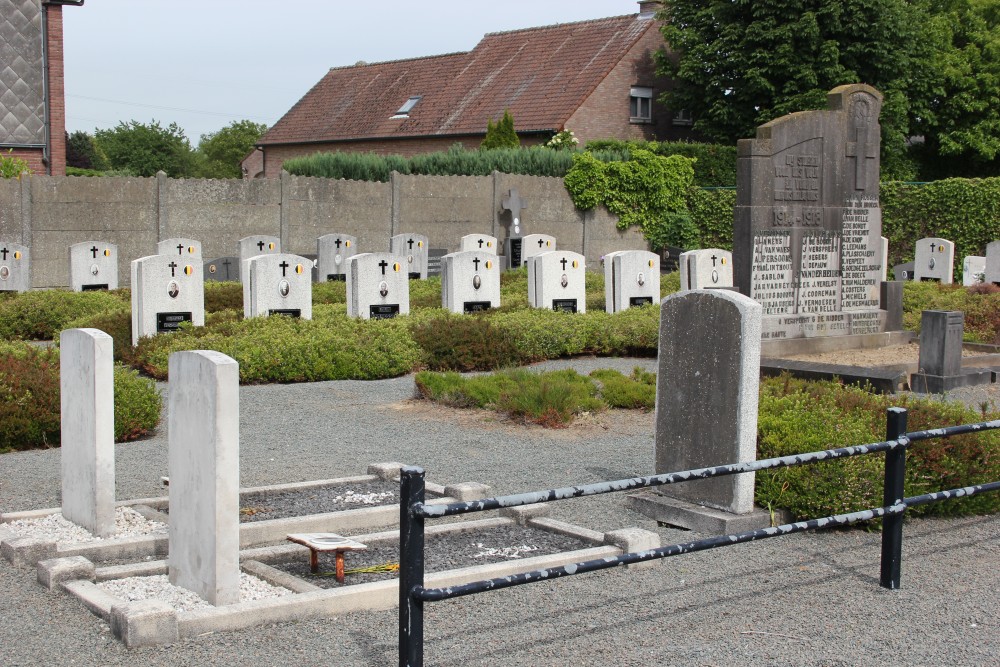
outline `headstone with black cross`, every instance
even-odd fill
[[[914,269],[914,281],[937,281],[943,284],[949,284],[953,282],[955,246],[953,242],[945,239],[934,237],[919,239],[915,244]]]
[[[583,255],[567,251],[553,251],[534,256],[528,264],[529,299],[533,307],[573,313],[586,313],[585,270],[585,259]]]
[[[31,287],[30,262],[30,252],[28,247],[17,243],[10,243],[0,240],[0,291],[21,292],[28,291]]]
[[[221,282],[228,281],[232,282],[239,281],[239,258],[234,256],[228,256],[209,260],[204,263],[204,276],[206,281],[217,281]]]
[[[522,238],[522,242],[520,252],[520,262],[523,263],[529,258],[543,253],[553,251],[557,249],[555,237],[544,234],[531,234]],[[518,267],[510,264],[510,268],[516,268]]]
[[[245,285],[248,281],[249,276],[246,261],[255,256],[281,253],[281,248],[280,239],[276,237],[264,235],[255,235],[242,238],[237,242],[237,255],[239,259],[239,269],[240,281]]]
[[[491,253],[497,256],[497,239],[492,236],[484,234],[470,234],[462,237],[460,241],[460,252],[473,251],[477,251]]]
[[[356,237],[350,235],[334,233],[321,236],[317,239],[317,251],[318,263],[317,282],[336,281],[346,281],[347,260],[352,256],[358,253]]]
[[[426,236],[418,234],[401,234],[390,238],[390,253],[404,258],[404,265],[409,279],[426,279],[428,274],[428,240]]]
[[[660,256],[656,253],[640,250],[616,251],[605,257],[606,295],[606,311],[610,313],[620,312],[629,308],[660,302]],[[610,290],[607,289],[610,274]]]
[[[170,256],[176,261],[190,263],[195,260],[202,262],[202,242],[188,238],[178,237],[163,240],[158,242],[156,246],[156,253],[160,255]]]
[[[248,260],[249,278],[248,300],[244,304],[244,313],[246,318],[276,315],[281,315],[304,319],[312,319],[312,261],[302,256],[286,253],[255,256]]]
[[[733,288],[732,253],[722,249],[710,248],[688,251],[680,255],[679,266],[681,290],[700,289],[727,288]]]
[[[409,313],[409,281],[405,267],[406,257],[389,253],[361,253],[348,259],[348,274],[346,286],[348,311],[348,316],[363,319],[386,319]]]
[[[500,306],[500,272],[497,255],[490,252],[474,250],[449,254],[442,257],[442,308],[455,313],[471,313],[480,312]]]
[[[108,290],[117,289],[119,285],[118,270],[118,250],[115,244],[98,241],[86,241],[71,245],[69,249],[69,264],[70,286],[73,291]]]
[[[134,260],[131,264],[131,293],[132,345],[136,345],[140,338],[178,330],[183,322],[188,322],[195,326],[204,326],[205,319],[203,265],[199,258],[167,255],[151,255]]]

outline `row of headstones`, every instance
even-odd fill
[[[935,237],[919,239],[915,245],[914,261],[898,265],[894,269],[894,274],[897,280],[932,281],[939,281],[944,284],[951,284],[953,280],[955,255],[955,244],[949,240]],[[968,286],[983,283],[993,283],[1000,284],[1000,241],[994,241],[987,245],[985,256],[966,256],[963,261],[963,285]]]

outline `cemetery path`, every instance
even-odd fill
[[[878,587],[879,536],[858,530],[798,535],[671,559],[650,570],[614,570],[463,598],[426,606],[427,665],[639,665],[653,662],[692,665],[782,665],[992,664],[1000,653],[1000,616],[996,593],[1000,585],[1000,518],[910,520],[905,531],[902,590],[889,592]],[[425,406],[406,403],[413,397],[413,376],[379,381],[241,387],[241,485],[248,486],[361,474],[369,463],[394,460],[423,466],[434,483],[480,481],[502,494],[651,473],[653,457],[652,416],[639,414],[557,431],[463,418],[442,410],[436,420]],[[67,595],[47,593],[28,571],[0,562],[0,665],[262,665],[339,665],[347,667],[396,664],[396,611],[370,612],[207,635],[152,649],[127,650],[111,637],[107,626]],[[59,449],[0,455],[0,510],[16,510],[59,506]],[[552,503],[552,516],[601,531],[636,525],[659,533],[664,544],[688,541],[699,536],[663,527],[626,508],[619,494]],[[116,446],[118,498],[163,495],[158,479],[166,472],[166,428],[148,440]],[[579,359],[539,365],[546,368],[573,366],[579,369],[653,367],[651,359]]]

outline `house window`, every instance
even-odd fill
[[[652,122],[651,105],[653,94],[652,88],[644,87],[631,87],[630,94],[630,120],[634,123],[647,123]]]
[[[407,118],[410,112],[422,98],[422,96],[411,96],[399,109],[392,118]]]
[[[694,123],[689,110],[678,110],[673,113],[672,124],[678,126],[690,126]]]

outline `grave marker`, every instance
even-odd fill
[[[87,241],[71,245],[69,249],[70,286],[73,291],[108,290],[117,289],[119,285],[118,272],[118,250],[115,244],[103,242]]]
[[[632,251],[617,251],[605,256],[606,294],[606,311],[612,313],[643,305],[658,303],[660,299],[660,259],[658,254],[646,251],[636,250]]]
[[[0,291],[22,292],[27,291],[31,288],[30,264],[30,252],[28,247],[20,244],[0,241]]]
[[[210,260],[204,263],[203,274],[205,280],[218,281],[240,281],[239,266],[239,258],[234,256],[228,256]]]
[[[970,286],[983,283],[986,269],[986,257],[982,256],[966,256],[963,261],[963,286]]]
[[[62,480],[62,516],[99,537],[109,537],[115,533],[115,487],[113,341],[110,335],[96,329],[68,329],[60,335],[61,462]]]
[[[203,264],[193,253],[186,256],[152,255],[134,260],[131,264],[131,290],[132,346],[136,345],[140,338],[178,330],[182,322],[189,322],[194,326],[205,326]]]
[[[426,279],[428,274],[428,237],[418,234],[401,234],[391,237],[390,242],[390,253],[404,258],[404,266],[410,279]]]
[[[517,268],[523,264],[530,258],[546,252],[554,251],[557,249],[555,237],[543,234],[530,234],[522,238],[519,250],[519,254],[509,256],[508,264],[508,268]],[[512,262],[516,259],[518,263],[516,265]]]
[[[200,241],[187,238],[178,237],[164,240],[157,243],[156,250],[156,254],[174,257],[177,261],[186,260],[191,260],[184,263],[202,262],[202,245]]]
[[[914,274],[914,261],[893,266],[893,273],[896,281],[901,281],[914,280],[913,272]]]
[[[476,251],[491,253],[497,256],[497,239],[492,236],[481,234],[470,234],[462,237],[460,243],[460,248],[459,252]]]
[[[170,379],[168,431],[169,506],[170,510],[168,570],[170,583],[190,590],[215,606],[239,603],[239,366],[233,359],[216,351],[185,351],[171,354],[168,362]]]
[[[710,248],[684,252],[680,255],[679,264],[679,269],[681,284],[681,290],[718,288],[728,288],[733,286],[733,276],[732,253],[721,249]]]
[[[249,271],[249,283],[245,291],[244,316],[248,318],[262,316],[281,315],[310,320],[312,315],[312,261],[300,256],[286,253],[254,256],[246,262]]]
[[[585,272],[585,259],[583,255],[567,251],[555,251],[533,256],[528,264],[529,302],[532,307],[550,309],[563,312],[582,313],[586,312]]]
[[[357,253],[357,240],[354,236],[343,234],[328,234],[317,238],[318,276],[318,282],[335,281],[346,281],[347,260]]]
[[[919,365],[918,372],[911,375],[911,387],[914,392],[923,393],[942,393],[958,387],[990,383],[992,379],[992,371],[988,368],[973,368],[963,369],[962,364],[962,342],[964,327],[964,313],[960,311],[934,311],[926,310],[922,312],[919,353]]]
[[[919,239],[915,245],[914,272],[915,281],[931,280],[938,281],[945,285],[953,283],[954,265],[954,243],[945,239],[934,237]]]
[[[442,307],[454,313],[470,313],[483,311],[500,306],[500,274],[497,255],[487,251],[467,251],[445,255],[442,259]]]
[[[985,282],[995,284],[1000,284],[1000,241],[993,241],[987,245],[986,254]]]
[[[409,313],[409,286],[404,257],[387,253],[362,253],[349,258],[348,264],[347,293],[348,316],[364,319],[386,319]]]
[[[262,235],[254,235],[242,238],[237,243],[237,255],[239,258],[239,263],[240,279],[244,286],[248,283],[249,277],[248,268],[245,262],[254,256],[281,253],[280,239],[277,237]],[[244,292],[246,297],[246,288]]]

